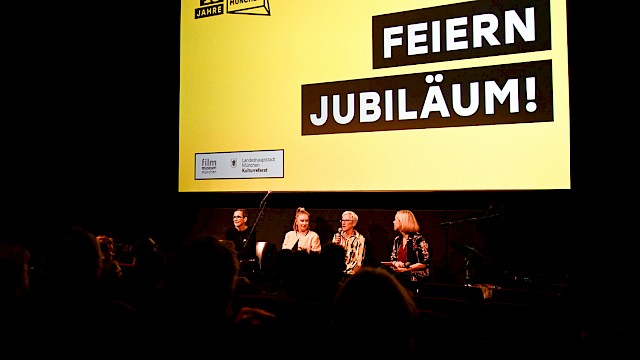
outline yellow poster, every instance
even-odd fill
[[[425,191],[570,189],[569,97],[566,1],[546,0],[514,1],[386,1],[193,0],[182,1],[180,47],[179,192],[258,191]]]

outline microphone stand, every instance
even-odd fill
[[[266,201],[267,197],[271,192],[270,190],[263,199],[260,204],[260,211],[252,227],[248,236],[247,242],[249,242],[254,231],[259,221],[263,214],[264,209],[266,206]],[[246,242],[245,244],[242,246],[246,246]]]
[[[449,271],[449,263],[448,265],[449,260],[448,251],[450,242],[449,239],[449,229],[451,225],[465,222],[474,221],[500,216],[502,214],[498,213],[496,214],[488,215],[479,217],[475,217],[453,221],[443,222],[437,225],[444,227],[445,239],[445,249],[444,253],[445,261],[445,269],[448,275]],[[465,268],[468,269],[468,260],[465,256],[465,261],[466,263]],[[465,276],[468,281],[469,274],[467,269]]]
[[[264,209],[266,205],[266,202],[264,202],[260,209],[260,211],[252,227],[248,236],[248,241],[247,241],[248,243],[259,221],[263,215]],[[246,247],[246,242],[245,245]]]
[[[264,210],[266,206],[266,198],[261,202],[260,206],[260,210],[252,227],[248,236],[247,242],[242,246],[245,246],[246,248],[246,244],[251,241],[250,240],[259,221],[262,218]],[[259,268],[260,266],[260,270],[262,270],[262,265],[260,260]],[[256,238],[256,243],[253,245],[257,247],[257,240]],[[256,252],[256,258],[258,254]]]

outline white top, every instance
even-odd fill
[[[321,244],[319,236],[316,232],[310,230],[304,235],[293,230],[291,230],[285,234],[284,240],[282,245],[282,249],[291,249],[298,241],[298,250],[302,251],[311,252],[309,251],[317,252],[321,252]]]

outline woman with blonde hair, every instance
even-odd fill
[[[296,214],[294,220],[293,229],[285,234],[284,240],[282,245],[282,249],[288,249],[292,251],[305,251],[308,253],[314,252],[318,254],[321,250],[321,242],[318,234],[310,229],[310,215],[308,211],[307,212],[303,206],[296,209]]]
[[[420,232],[420,227],[414,214],[409,210],[397,210],[393,223],[394,225],[394,231],[398,232],[393,241],[391,256],[391,268],[402,283],[411,288],[415,288],[419,282],[428,279],[430,275],[430,270],[431,258],[429,245],[425,238]]]

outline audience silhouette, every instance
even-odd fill
[[[157,298],[161,295],[167,264],[167,255],[159,251],[158,247],[154,240],[149,237],[146,237],[133,244],[132,250],[133,256],[132,265],[127,270],[125,277],[126,296],[127,302],[133,305],[140,313],[145,314],[148,312],[154,314],[157,310],[158,302]]]
[[[164,343],[171,347],[176,346],[183,351],[200,356],[203,351],[209,351],[213,348],[236,346],[247,356],[271,343],[276,332],[269,330],[276,320],[274,315],[261,309],[246,307],[235,308],[233,301],[239,267],[238,261],[234,253],[213,236],[205,235],[190,239],[168,256],[167,270],[165,280],[164,314],[160,317],[167,331]]]
[[[102,296],[98,291],[102,267],[102,255],[100,247],[94,235],[81,227],[73,227],[65,230],[61,235],[53,234],[43,256],[42,282],[40,287],[31,292],[29,304],[25,314],[25,328],[35,345],[46,340],[49,354],[61,353],[67,355],[83,352],[82,348],[102,345],[106,338],[118,337],[119,346],[134,346],[135,330],[139,325],[137,312],[131,305]]]
[[[365,266],[346,280],[336,295],[331,314],[329,336],[332,350],[345,356],[367,355],[388,356],[403,358],[417,355],[415,345],[419,315],[418,309],[411,295],[393,274],[381,268],[376,268]]]
[[[100,247],[102,258],[102,267],[99,282],[100,295],[116,300],[123,300],[124,292],[123,285],[123,273],[118,261],[116,259],[115,246],[114,239],[105,235],[99,235],[95,237]]]
[[[48,352],[52,354],[79,355],[83,345],[98,350],[105,355],[126,348],[133,354],[161,355],[172,351],[187,356],[222,348],[232,349],[241,357],[276,355],[280,357],[299,356],[310,349],[321,355],[414,357],[421,353],[470,355],[474,350],[455,348],[462,338],[468,344],[499,345],[505,339],[523,346],[537,345],[528,355],[540,355],[554,346],[565,354],[578,354],[587,358],[598,359],[608,352],[608,343],[623,343],[637,334],[634,329],[610,332],[606,322],[585,330],[582,318],[568,310],[573,302],[546,304],[543,308],[531,302],[502,304],[498,297],[483,300],[472,317],[454,316],[446,309],[455,310],[458,299],[439,298],[434,294],[410,293],[388,269],[365,266],[350,277],[343,278],[345,249],[336,244],[325,244],[320,252],[281,250],[266,271],[264,280],[275,280],[277,287],[270,283],[252,284],[257,292],[239,293],[239,264],[235,255],[214,236],[201,236],[189,239],[167,255],[160,253],[153,240],[147,237],[135,244],[135,260],[121,276],[126,285],[120,297],[105,289],[111,251],[99,238],[80,226],[59,232],[54,229],[48,232],[35,259],[26,248],[0,243],[0,278],[2,282],[3,319],[10,333],[6,342],[17,345],[49,344]],[[539,326],[548,323],[550,328],[537,330],[526,326],[535,322]],[[514,354],[503,349],[495,358],[507,358]],[[117,340],[117,347],[103,347],[108,339]],[[155,342],[140,341],[141,336],[153,338]]]

